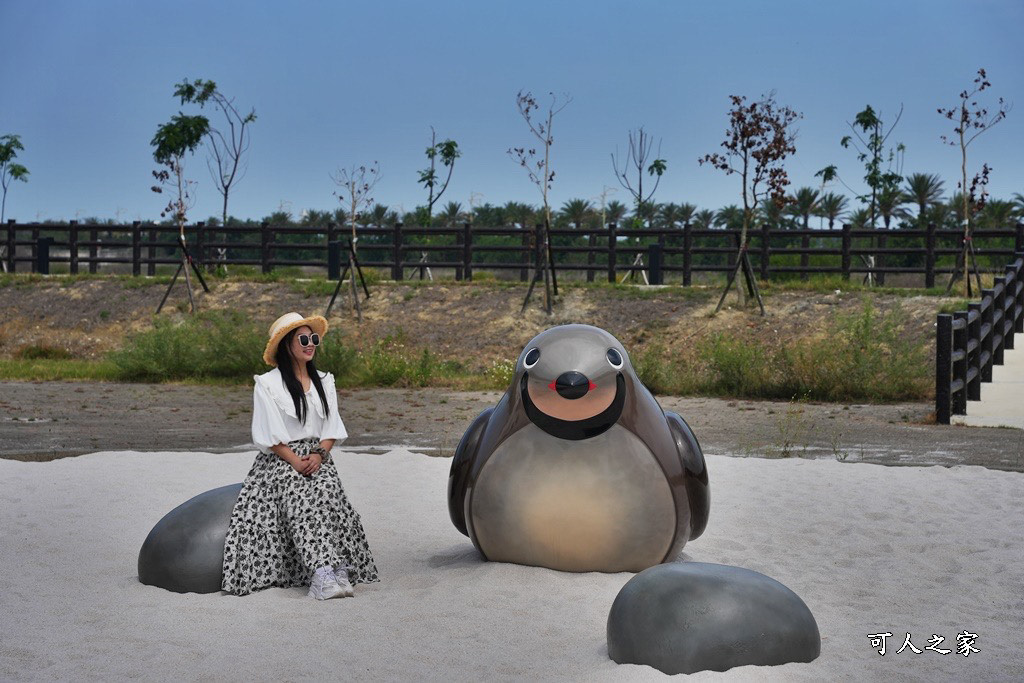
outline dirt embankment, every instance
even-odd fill
[[[442,358],[460,361],[468,369],[486,369],[492,362],[514,358],[529,339],[550,325],[580,321],[604,328],[620,339],[627,349],[641,351],[653,344],[676,356],[686,357],[701,339],[720,331],[772,347],[793,339],[828,334],[835,314],[852,315],[863,309],[863,294],[855,292],[770,292],[766,297],[767,316],[761,317],[754,308],[738,309],[732,294],[727,302],[734,304],[715,317],[709,316],[717,300],[718,289],[576,287],[564,285],[552,315],[546,315],[541,307],[543,292],[535,292],[529,309],[520,315],[526,286],[438,283],[423,286],[387,283],[372,287],[372,298],[362,303],[363,322],[358,325],[347,298],[339,297],[330,317],[333,331],[358,348],[389,335],[403,335],[410,347],[428,348]],[[166,285],[126,286],[118,280],[84,280],[65,285],[59,279],[0,287],[0,358],[14,358],[25,346],[43,345],[63,349],[74,357],[96,359],[125,343],[127,333],[151,327]],[[263,327],[285,312],[324,313],[330,296],[306,294],[294,284],[221,281],[211,283],[212,292],[195,294],[200,310],[240,310]],[[901,334],[914,341],[927,342],[933,336],[935,313],[945,299],[872,294],[871,300],[878,311],[887,312],[899,307],[906,315]],[[187,296],[179,282],[160,316],[182,317],[187,309]]]

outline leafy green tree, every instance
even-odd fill
[[[419,181],[428,191],[428,202],[425,206],[425,212],[421,212],[421,220],[420,224],[424,227],[430,227],[432,223],[433,207],[444,193],[448,186],[453,172],[455,161],[461,154],[456,141],[451,139],[446,139],[437,143],[435,128],[431,127],[431,145],[427,148],[425,153],[430,163],[429,167],[419,172]],[[448,169],[443,183],[438,190],[439,179],[436,167],[439,158],[443,167]]]
[[[19,180],[27,183],[28,170],[24,165],[14,162],[18,152],[24,149],[19,136],[14,134],[8,134],[0,137],[0,184],[3,192],[2,201],[0,205],[0,224],[4,223],[6,200],[9,186],[12,180]],[[0,246],[0,262],[4,271],[7,272],[6,243]]]
[[[878,214],[882,217],[884,228],[891,229],[891,222],[894,217],[899,218],[906,218],[910,216],[901,206],[907,202],[905,196],[901,189],[898,187],[885,187],[878,193],[877,200],[877,204]]]
[[[840,141],[841,147],[848,148],[852,145],[857,152],[857,159],[864,164],[865,170],[864,180],[870,192],[859,194],[842,180],[835,165],[828,166],[815,173],[816,177],[822,177],[823,184],[837,178],[869,208],[870,226],[874,228],[878,214],[878,194],[884,191],[890,192],[898,188],[902,180],[902,166],[905,148],[901,142],[887,147],[888,140],[901,118],[903,111],[901,107],[892,124],[887,131],[881,116],[868,104],[864,109],[856,115],[853,123],[847,123],[854,135],[845,135]]]
[[[181,104],[190,103],[198,104],[202,108],[209,102],[223,114],[224,127],[209,127],[206,134],[210,156],[208,166],[217,188],[223,199],[222,222],[226,225],[227,219],[229,194],[233,185],[242,179],[246,169],[241,159],[250,146],[251,132],[246,128],[257,119],[254,108],[244,115],[234,107],[234,100],[221,93],[214,81],[198,79],[190,83],[187,79],[176,85],[174,95],[180,98]]]
[[[744,210],[736,204],[732,204],[721,208],[714,214],[713,225],[716,227],[729,230],[741,230],[744,225]]]
[[[630,193],[634,200],[634,215],[641,223],[634,222],[634,227],[641,227],[644,219],[650,220],[655,212],[645,209],[644,205],[650,203],[662,176],[667,168],[667,161],[661,157],[661,141],[654,159],[650,159],[653,146],[653,139],[641,126],[635,131],[629,131],[626,158],[620,163],[617,150],[611,155],[613,170],[620,185]],[[645,194],[643,187],[644,173],[655,178],[654,186]],[[629,177],[635,172],[635,181]]]
[[[6,199],[11,180],[17,180],[27,183],[28,170],[24,165],[14,162],[18,151],[23,151],[24,148],[20,140],[20,136],[15,134],[8,134],[0,137],[0,185],[2,185],[3,196],[0,205],[0,224],[5,220],[5,213]]]

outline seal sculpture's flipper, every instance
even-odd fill
[[[704,457],[697,439],[683,418],[674,412],[666,411],[665,415],[677,447],[680,459],[686,471],[685,486],[687,493],[691,515],[691,526],[690,541],[698,538],[706,528],[710,507],[710,494],[707,470]]]
[[[448,484],[448,500],[450,516],[453,523],[459,531],[465,535],[469,536],[466,524],[464,503],[469,471],[474,460],[480,439],[486,428],[490,416],[495,407],[489,407],[479,414],[464,435],[457,446],[450,472]]]

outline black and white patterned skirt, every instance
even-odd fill
[[[317,569],[324,566],[347,567],[352,584],[378,582],[378,572],[366,540],[360,517],[348,501],[332,457],[328,458],[313,476],[304,476],[274,453],[260,452],[246,478],[233,511],[224,548],[222,589],[240,596],[268,587],[307,586]],[[307,455],[320,440],[312,437],[288,443],[289,447],[300,457]]]

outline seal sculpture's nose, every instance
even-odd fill
[[[577,399],[586,395],[591,390],[597,386],[580,372],[574,371],[569,371],[562,374],[547,386],[552,389],[558,392],[561,397],[568,399]]]

